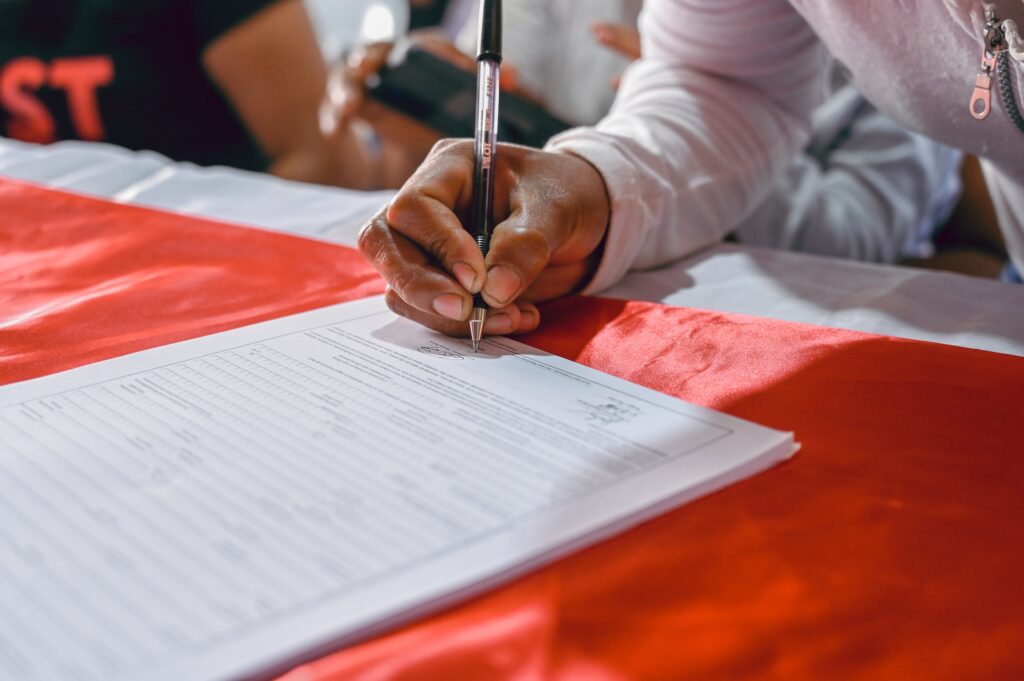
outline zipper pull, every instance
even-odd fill
[[[993,10],[986,8],[986,29],[982,51],[981,70],[976,79],[975,88],[970,103],[970,110],[972,117],[979,121],[987,118],[991,112],[991,99],[993,82],[997,65],[997,56],[999,52],[1006,49],[1007,45],[1002,27],[1002,23],[995,15]]]
[[[991,112],[991,100],[993,79],[996,61],[995,56],[988,53],[987,49],[983,49],[981,66],[982,70],[976,78],[975,88],[970,103],[970,111],[973,118],[980,121],[986,119]]]

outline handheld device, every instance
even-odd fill
[[[473,137],[475,132],[477,81],[476,76],[419,47],[411,47],[370,81],[368,89],[369,97],[407,115],[449,137]],[[572,126],[549,112],[540,105],[524,97],[503,91],[497,132],[502,141],[540,148],[552,137]]]

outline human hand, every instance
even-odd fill
[[[365,190],[400,187],[415,170],[441,136],[438,132],[401,113],[379,104],[366,95],[367,81],[384,67],[393,47],[393,43],[377,43],[356,48],[344,62],[333,67],[330,72],[325,96],[320,111],[320,126],[324,136],[341,141],[337,145],[345,160],[346,175],[338,184],[351,188]]]
[[[594,22],[591,27],[591,31],[599,43],[620,54],[630,60],[635,60],[641,58],[641,43],[639,31],[635,25],[625,24],[615,24],[604,22]]]
[[[500,144],[495,159],[495,226],[487,259],[483,257],[475,240],[463,225],[471,210],[474,166],[473,143],[467,139],[441,141],[387,207],[364,227],[359,236],[359,249],[388,282],[387,303],[394,312],[449,335],[466,336],[475,293],[481,292],[490,310],[484,332],[499,335],[524,333],[535,329],[541,320],[535,303],[576,292],[594,275],[611,213],[607,191],[599,171],[577,156]]]
[[[356,48],[345,61],[331,69],[326,94],[320,109],[320,126],[324,136],[342,141],[338,146],[345,157],[348,173],[339,184],[356,189],[398,188],[409,178],[441,136],[439,132],[402,113],[377,102],[367,95],[368,82],[384,68],[394,47],[393,43],[377,43]],[[442,38],[428,33],[419,35],[413,43],[463,67],[472,68],[475,63]]]

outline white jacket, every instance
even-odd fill
[[[572,130],[552,141],[550,148],[574,152],[594,164],[604,176],[611,195],[613,213],[604,260],[588,290],[598,291],[618,281],[631,268],[653,268],[716,242],[734,229],[766,198],[775,180],[808,140],[812,113],[826,96],[830,54],[848,68],[855,84],[874,105],[907,127],[982,158],[984,170],[1012,260],[1024,270],[1024,136],[1008,119],[993,91],[993,114],[981,123],[970,116],[969,103],[980,64],[984,19],[981,0],[907,0],[898,3],[861,0],[649,0],[641,17],[644,58],[630,69],[610,115],[595,127]],[[1024,85],[1021,63],[1010,60],[1019,105]],[[1012,35],[1011,45],[1019,55],[1020,36]]]

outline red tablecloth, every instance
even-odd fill
[[[676,396],[796,433],[804,448],[795,460],[559,562],[473,602],[293,671],[286,681],[471,679],[476,680],[777,679],[1024,679],[1024,358],[735,315],[598,299],[574,299],[547,307],[544,327],[528,343]],[[12,382],[112,356],[381,291],[381,283],[354,252],[337,246],[75,196],[0,180],[0,382]]]

